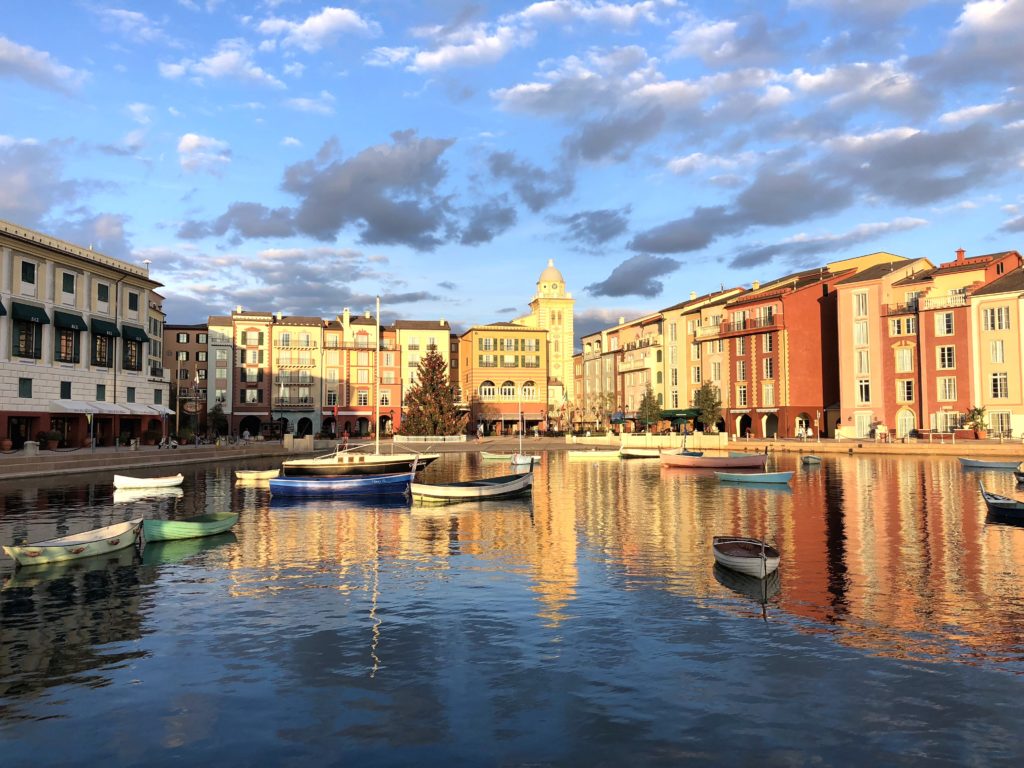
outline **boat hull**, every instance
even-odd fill
[[[982,497],[990,514],[1005,518],[1017,520],[1024,520],[1024,502],[1023,502],[986,491],[983,485],[979,484]]]
[[[324,497],[365,496],[406,493],[415,475],[411,471],[401,473],[362,475],[328,478],[298,478],[286,477],[269,480],[271,495],[292,496],[320,496]]]
[[[978,469],[992,469],[1015,470],[1019,467],[1021,461],[999,461],[971,459],[963,457],[958,457],[958,460],[963,468]]]
[[[713,551],[716,562],[726,568],[756,578],[764,578],[777,570],[780,562],[780,553],[771,546],[764,545],[764,557],[761,556],[762,542],[759,540],[742,537],[715,536],[713,540]]]
[[[538,464],[541,462],[541,456],[537,455],[517,454],[512,454],[511,464],[520,466]]]
[[[818,465],[822,463],[822,461],[820,457],[808,455],[809,456],[803,456],[801,460],[804,465]]]
[[[237,479],[242,480],[258,480],[275,478],[280,475],[280,469],[272,469],[270,470],[236,470],[234,474]]]
[[[794,473],[791,471],[787,472],[778,472],[742,473],[714,472],[719,480],[725,482],[763,484],[761,483],[782,484],[786,484],[790,482]]]
[[[752,454],[741,456],[693,456],[671,453],[662,453],[660,462],[665,466],[687,468],[702,468],[719,469],[742,468],[754,468],[763,469],[766,465],[768,457],[764,454]]]
[[[143,520],[139,518],[98,529],[30,544],[6,546],[2,549],[21,566],[64,562],[72,560],[104,554],[132,546],[136,543]]]
[[[466,482],[443,484],[434,484],[412,483],[409,488],[414,500],[421,503],[448,504],[466,501],[480,501],[505,499],[527,494],[532,491],[533,473],[526,473]]]
[[[410,472],[415,461],[418,470],[422,469],[438,458],[439,454],[404,455],[346,454],[338,454],[337,457],[312,459],[297,459],[283,462],[282,469],[284,477],[327,477],[366,476]]]
[[[179,474],[171,476],[148,478],[140,478],[115,474],[113,481],[115,489],[166,488],[180,486],[183,481],[183,475]]]
[[[497,453],[482,451],[481,456],[484,460],[493,461],[510,461],[513,457],[513,453]]]
[[[146,519],[143,524],[143,536],[146,542],[167,541],[202,537],[216,535],[227,531],[237,523],[239,515],[235,513],[221,513],[193,517],[181,520],[168,520]]]

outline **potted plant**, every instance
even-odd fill
[[[151,429],[143,431],[143,443],[146,445],[156,445],[162,437],[162,431],[158,429]]]
[[[0,441],[0,451],[4,451],[4,452],[12,450],[13,444],[11,438],[2,438]]]
[[[965,426],[974,430],[975,439],[983,439],[987,438],[987,427],[985,407],[975,406],[968,410],[965,416]]]
[[[51,430],[41,434],[44,439],[40,439],[40,443],[42,446],[44,443],[47,450],[56,450],[63,435],[59,431]]]

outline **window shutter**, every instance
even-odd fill
[[[80,362],[81,346],[81,333],[74,333],[73,358],[73,363],[77,364]]]
[[[257,402],[262,403],[263,401],[263,391],[264,390],[261,389],[257,390]]]
[[[257,383],[261,382],[263,381],[264,371],[260,368],[257,372]]]
[[[41,359],[42,355],[41,353],[42,339],[42,330],[41,326],[37,325],[34,329],[34,355],[35,359]]]
[[[258,346],[262,346],[264,342],[264,334],[261,330],[258,334]]]
[[[261,348],[259,351],[258,358],[258,363],[263,365],[264,361],[264,352]]]

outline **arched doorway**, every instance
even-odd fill
[[[897,413],[896,424],[896,437],[903,438],[909,437],[912,432],[916,429],[916,417],[913,411],[909,409],[902,409]]]
[[[351,435],[353,431],[352,424],[351,420],[345,420],[343,431],[348,433]]]
[[[717,430],[720,434],[726,432],[726,423],[724,418],[720,417],[716,423]]]
[[[332,416],[323,420],[321,429],[322,433],[333,436],[336,436],[336,419]]]
[[[392,432],[392,420],[388,415],[382,414],[379,418],[378,427],[380,435],[390,435]]]
[[[258,417],[250,415],[243,418],[239,425],[239,436],[243,436],[247,430],[250,437],[254,437],[260,434],[260,421]]]
[[[764,423],[764,435],[768,438],[774,438],[778,436],[778,428],[779,422],[777,414],[772,413],[766,415]]]
[[[742,438],[746,437],[752,433],[752,419],[747,413],[737,417],[737,431],[736,433],[738,437]]]
[[[796,416],[794,424],[795,435],[802,435],[806,436],[810,434],[810,429],[812,424],[810,415],[806,412],[802,412]]]
[[[285,417],[278,418],[279,430],[281,437],[292,432],[292,429],[289,420]]]
[[[303,437],[312,434],[313,428],[312,420],[308,417],[304,417],[299,419],[296,430],[296,437]]]
[[[357,428],[357,434],[361,436],[365,436],[369,434],[369,427],[370,421],[365,417],[359,417],[356,422]]]

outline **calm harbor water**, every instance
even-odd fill
[[[930,761],[972,766],[1021,762],[1020,703],[1024,698],[1024,529],[988,521],[976,484],[1013,495],[1011,473],[962,472],[954,459],[838,456],[806,469],[791,455],[773,460],[775,468],[797,470],[791,490],[720,485],[711,473],[664,469],[651,461],[579,463],[550,452],[537,471],[533,500],[427,509],[394,504],[270,500],[266,484],[235,484],[229,465],[188,468],[182,496],[116,501],[107,475],[0,484],[0,541],[42,539],[139,516],[178,517],[231,508],[242,515],[233,533],[211,539],[150,545],[145,551],[39,571],[0,566],[0,735],[4,764],[125,765],[490,764],[910,765]],[[712,567],[710,537],[723,532],[765,536],[783,552],[779,578],[763,587]],[[427,469],[425,479],[438,481],[506,471],[473,455],[448,455]]]

